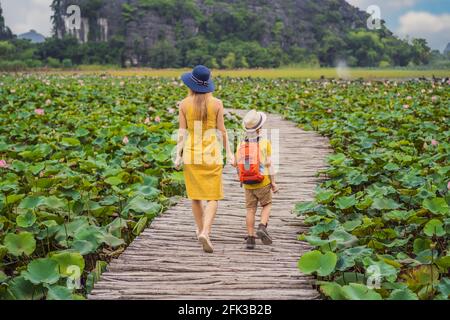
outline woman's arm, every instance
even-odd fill
[[[228,135],[225,125],[224,114],[224,107],[222,101],[218,100],[219,102],[219,108],[217,118],[217,129],[221,132],[222,136],[223,146],[226,151],[227,158],[229,162],[233,165],[235,165],[235,158],[233,153],[231,149],[231,146],[229,142]]]
[[[176,169],[180,168],[182,164],[182,155],[187,134],[187,122],[185,114],[183,108],[183,106],[180,102],[179,107],[179,126],[178,137],[176,155],[175,165]]]

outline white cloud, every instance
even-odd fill
[[[426,12],[418,12],[412,11],[402,15],[399,19],[399,27],[396,32],[399,36],[404,37],[425,38],[431,47],[442,51],[450,40],[450,14],[444,14],[436,15]]]
[[[368,7],[372,5],[376,5],[378,6],[383,10],[396,10],[408,8],[412,7],[420,1],[421,0],[347,0],[347,2],[365,11]]]
[[[0,0],[1,5],[3,9],[3,14],[5,18],[6,25],[11,28],[15,34],[21,34],[33,29],[46,36],[50,36],[52,27],[50,19],[52,13],[50,8],[51,0]]]

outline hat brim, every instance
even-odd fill
[[[255,133],[255,132],[263,127],[267,120],[267,115],[263,112],[258,112],[258,114],[262,116],[262,120],[258,127],[252,129],[248,129],[245,124],[246,123],[243,123],[243,127],[246,132],[249,133]]]
[[[202,93],[210,93],[215,91],[215,85],[212,79],[209,80],[207,86],[204,86],[200,85],[193,81],[191,72],[182,75],[181,78],[184,84],[188,87],[195,92]]]

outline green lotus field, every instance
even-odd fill
[[[0,75],[0,299],[84,299],[110,260],[118,255],[153,219],[176,201],[184,192],[182,174],[173,170],[172,157],[177,119],[176,103],[186,95],[186,89],[175,79],[89,75],[19,75]],[[307,130],[314,130],[329,137],[335,153],[328,158],[329,168],[321,174],[325,181],[318,187],[316,201],[296,204],[294,214],[302,215],[311,227],[309,233],[300,236],[316,248],[299,259],[299,270],[317,276],[317,285],[325,298],[336,299],[448,299],[450,292],[450,163],[450,83],[394,82],[269,80],[257,78],[216,78],[217,94],[228,108],[258,109],[280,114]],[[238,119],[230,115],[226,124],[230,129],[239,127]]]

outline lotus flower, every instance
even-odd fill
[[[437,141],[433,139],[431,142],[431,143],[433,146],[437,146],[439,144],[438,141]]]
[[[123,143],[126,144],[130,143],[129,142],[129,139],[126,135],[123,139]]]
[[[5,168],[5,169],[9,167],[9,166],[5,160],[0,160],[0,168]]]
[[[44,115],[45,114],[45,110],[40,108],[38,108],[34,110],[35,114],[36,114],[40,116]]]
[[[144,120],[144,124],[149,124],[151,121],[149,117],[148,117]]]
[[[155,122],[160,123],[161,122],[161,118],[158,116],[156,117],[155,118]]]
[[[407,104],[406,104],[404,105],[403,106],[404,109],[408,109],[411,107]]]

